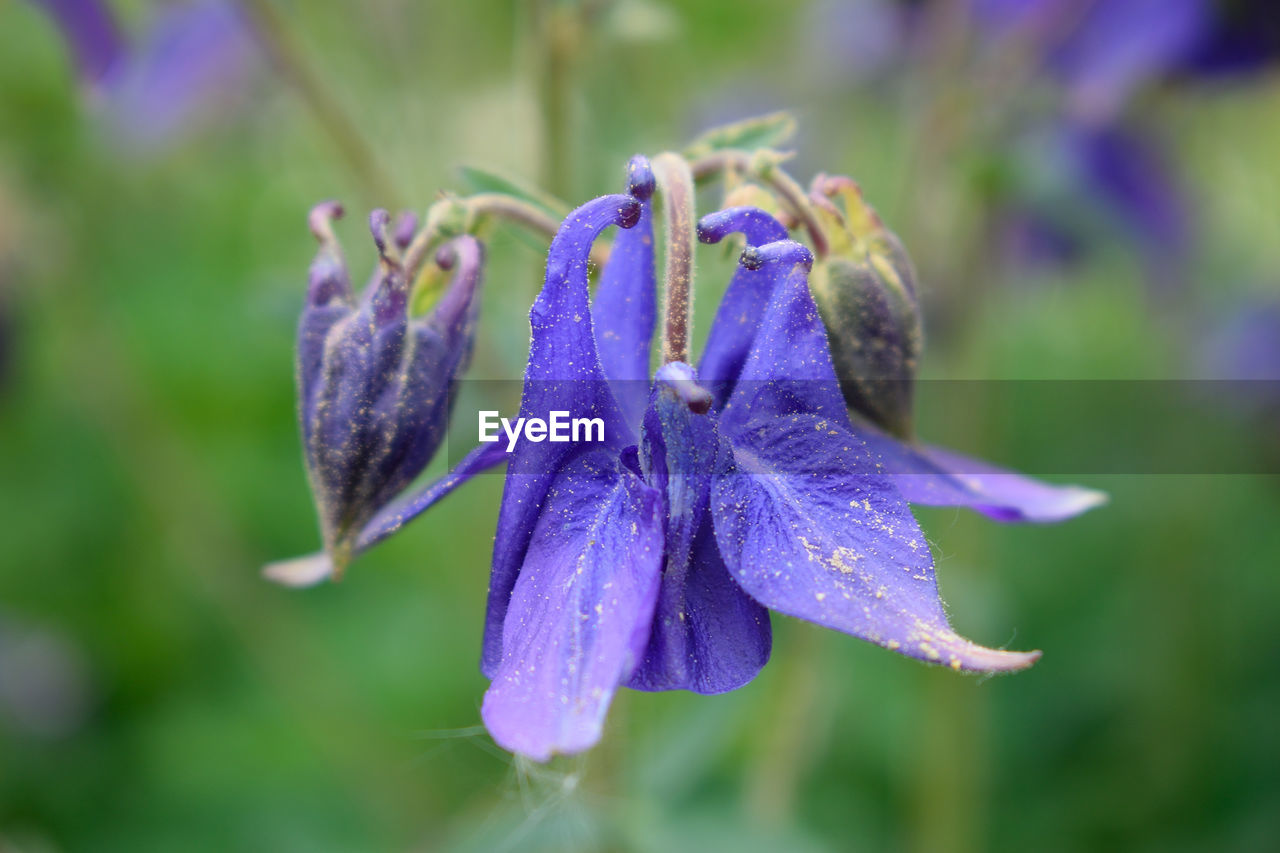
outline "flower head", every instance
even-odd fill
[[[769,609],[822,624],[916,658],[970,671],[1012,670],[1030,665],[1039,654],[998,651],[972,644],[951,630],[938,597],[929,548],[902,495],[851,425],[833,368],[825,328],[809,291],[810,251],[786,238],[786,229],[762,210],[741,207],[704,218],[698,234],[709,242],[740,231],[749,245],[721,304],[699,368],[671,359],[644,383],[645,406],[616,390],[647,368],[655,314],[648,162],[633,159],[629,194],[597,198],[570,214],[550,247],[545,285],[530,313],[533,334],[521,415],[562,409],[605,419],[605,440],[597,443],[523,443],[512,454],[498,523],[482,667],[493,680],[483,704],[484,721],[500,744],[536,759],[587,748],[598,739],[609,703],[617,687],[725,692],[749,682],[769,658]],[[587,289],[587,258],[592,242],[606,227],[623,226],[593,305]]]
[[[313,208],[309,222],[321,246],[312,267],[304,310],[298,326],[297,372],[299,415],[309,478],[320,518],[326,556],[272,565],[267,574],[286,583],[305,583],[340,574],[350,558],[402,525],[408,513],[404,505],[391,503],[424,469],[443,440],[451,408],[450,385],[468,365],[474,337],[483,255],[481,244],[469,235],[459,236],[440,249],[435,262],[454,276],[432,310],[423,316],[411,316],[410,282],[396,250],[406,245],[414,227],[406,216],[388,241],[389,215],[380,209],[370,216],[370,225],[380,258],[377,270],[361,297],[355,297],[331,222],[343,212],[333,201]]]

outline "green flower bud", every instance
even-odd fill
[[[865,202],[856,183],[846,177],[818,175],[813,182],[809,199],[829,241],[828,255],[815,264],[809,284],[826,327],[833,363],[846,402],[852,410],[899,437],[911,438],[914,382],[925,338],[913,267],[900,241]]]

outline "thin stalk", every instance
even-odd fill
[[[689,165],[680,155],[668,152],[653,158],[652,165],[658,190],[661,194],[665,229],[664,324],[662,343],[662,360],[664,364],[677,361],[688,362],[689,358],[694,269],[693,256],[696,241],[694,183]]]
[[[571,133],[572,119],[572,90],[573,72],[581,39],[579,13],[574,4],[542,2],[541,10],[540,42],[545,48],[541,78],[540,96],[543,131],[544,180],[551,193],[564,197],[573,197]]]
[[[560,225],[553,217],[534,205],[501,193],[481,193],[468,197],[443,199],[433,206],[422,229],[417,232],[404,251],[403,262],[409,280],[414,280],[421,271],[426,260],[434,249],[455,233],[474,233],[488,217],[503,220],[522,227],[549,240],[555,237]],[[592,247],[590,261],[598,267],[607,262],[610,247],[600,244]]]
[[[334,143],[345,162],[375,202],[394,208],[404,208],[403,204],[389,175],[380,168],[373,151],[342,106],[330,93],[319,76],[307,62],[281,18],[268,0],[240,0],[253,21],[255,34],[272,63],[283,77],[291,84],[318,124]]]

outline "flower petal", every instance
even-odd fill
[[[551,411],[565,410],[577,417],[599,417],[605,421],[604,446],[620,452],[630,431],[607,384],[596,347],[587,286],[588,258],[592,242],[609,226],[633,227],[641,215],[641,203],[628,195],[612,195],[595,199],[578,208],[565,219],[549,250],[545,284],[530,312],[532,336],[519,416],[546,418]],[[501,657],[503,622],[509,601],[539,510],[562,463],[577,449],[573,443],[521,442],[510,459],[499,515],[488,598],[482,669],[491,676]]]
[[[431,461],[445,436],[453,406],[452,382],[466,370],[473,348],[484,259],[483,247],[472,235],[456,237],[441,250],[440,257],[455,274],[432,311],[424,317],[409,320],[407,354],[394,387],[379,404],[388,412],[383,447],[372,461],[372,479],[377,485],[370,500],[374,506],[384,506],[411,484]]]
[[[710,329],[698,370],[702,383],[712,391],[721,405],[729,398],[738,375],[746,360],[760,323],[760,317],[771,296],[775,279],[762,269],[752,269],[739,265],[725,292]],[[759,207],[735,207],[704,216],[698,226],[698,238],[705,243],[717,243],[732,233],[743,233],[748,246],[757,246],[786,239],[788,231],[775,218]]]
[[[299,414],[305,447],[310,445],[312,427],[315,421],[316,397],[321,376],[326,340],[334,325],[349,315],[353,310],[350,280],[332,222],[343,215],[343,207],[335,200],[314,205],[309,215],[309,227],[321,246],[310,268],[307,295],[298,326],[296,370],[299,402]]]
[[[730,440],[752,420],[778,417],[795,412],[804,412],[827,417],[833,424],[848,429],[848,416],[833,368],[825,329],[808,287],[807,276],[813,257],[801,244],[790,241],[779,241],[744,252],[743,264],[756,266],[777,283],[771,288],[772,297],[763,314],[764,318],[721,419],[721,432]]]
[[[734,580],[759,602],[775,610],[839,630],[918,659],[976,671],[1014,670],[1031,665],[1040,655],[986,649],[960,637],[949,626],[939,598],[929,547],[901,495],[888,478],[876,474],[876,465],[860,440],[817,415],[797,414],[784,419],[759,422],[736,438],[731,451],[723,455],[713,488],[712,505],[717,541]]]
[[[857,429],[882,467],[909,502],[922,505],[967,507],[998,521],[1044,523],[1063,521],[1107,502],[1107,494],[1079,486],[1049,484],[951,451],[929,446],[913,446],[888,435],[869,425],[859,423]]]
[[[647,159],[636,155],[628,165],[629,191],[642,205],[640,219],[635,226],[620,233],[614,242],[591,305],[600,362],[626,419],[633,430],[638,430],[648,399],[651,345],[656,321],[656,287],[651,197],[654,189],[654,177]]]
[[[556,753],[573,753],[589,748],[599,739],[608,705],[618,685],[626,679],[644,651],[659,583],[662,547],[661,496],[604,450],[584,450],[567,463],[556,478],[543,505],[510,600],[503,627],[501,657],[483,703],[482,718],[496,741],[504,748],[542,762]]]
[[[772,640],[767,612],[732,582],[719,555],[707,511],[711,480],[719,452],[719,438],[711,412],[697,410],[693,369],[683,363],[671,363],[660,369],[645,423],[644,466],[649,482],[663,492],[666,523],[665,550],[662,583],[649,642],[643,661],[628,686],[648,690],[686,689],[701,693],[719,693],[738,688],[752,679],[768,659]]]
[[[356,552],[362,552],[381,542],[398,531],[421,514],[475,476],[508,461],[508,456],[501,445],[496,443],[486,443],[473,448],[448,474],[385,506],[361,529],[356,544]]]

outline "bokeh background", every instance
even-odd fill
[[[513,762],[480,728],[478,653],[499,477],[483,477],[355,565],[343,583],[302,592],[274,588],[257,575],[263,562],[314,550],[318,541],[294,423],[292,338],[314,244],[304,224],[311,203],[340,197],[353,213],[342,229],[355,269],[374,262],[361,222],[370,206],[425,208],[443,188],[461,190],[459,163],[498,167],[577,201],[618,188],[627,156],[678,146],[711,124],[785,107],[800,117],[795,173],[848,172],[906,242],[921,271],[931,336],[923,370],[930,379],[1076,380],[1280,379],[1280,16],[1264,2],[1005,0],[924,3],[625,0],[514,2],[68,2],[7,0],[0,20],[0,850],[909,850],[913,851],[1266,850],[1280,847],[1280,464],[1280,408],[1264,382],[1202,411],[1196,428],[1077,390],[1070,427],[1040,409],[921,402],[924,437],[1037,473],[1110,491],[1111,505],[1058,527],[1007,527],[955,510],[920,511],[956,628],[982,643],[1046,650],[1033,670],[997,680],[964,677],[776,616],[774,660],[749,687],[722,697],[622,692],[599,749],[543,767]],[[523,234],[494,231],[474,377],[518,378],[542,258]],[[1165,461],[1128,467],[1119,434],[1174,441]],[[729,261],[709,251],[698,313],[703,335]],[[1226,474],[1212,460],[1177,466],[1178,447],[1245,449]],[[1065,471],[1055,450],[1064,439],[1097,451],[1097,467]]]

